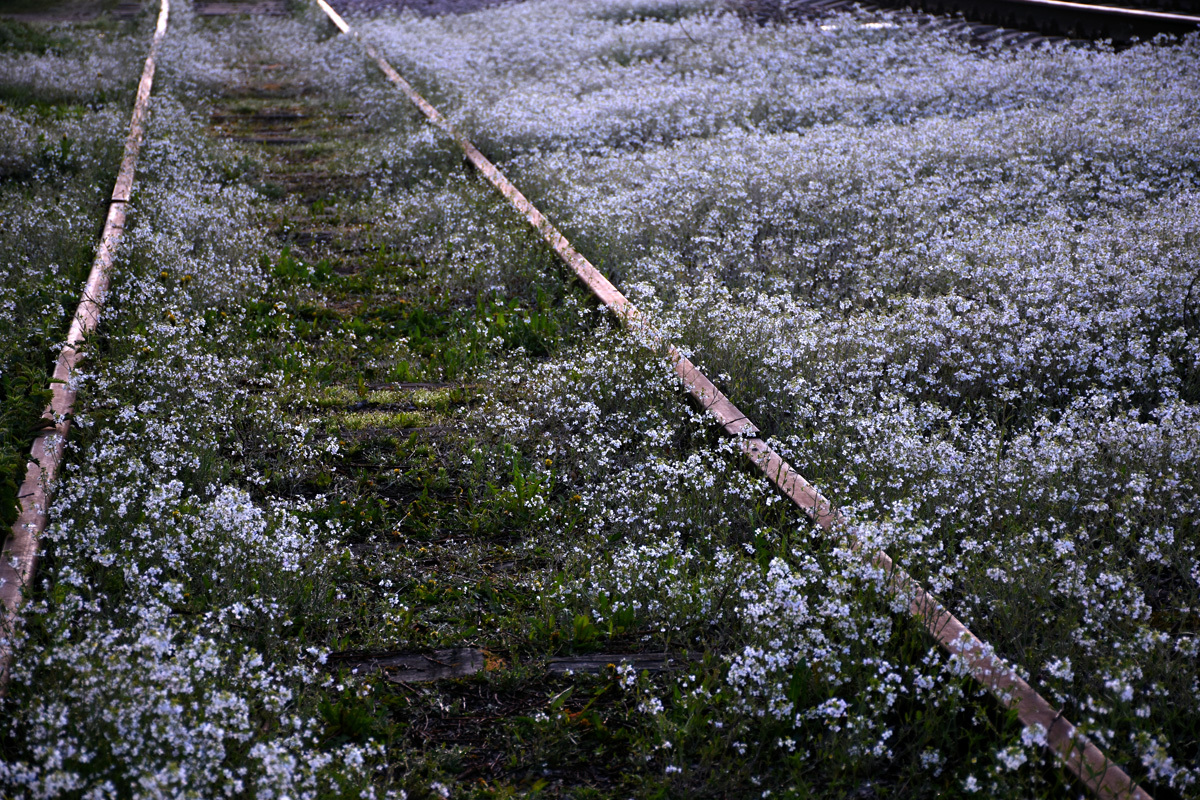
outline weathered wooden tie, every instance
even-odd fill
[[[639,673],[645,671],[654,673],[675,671],[683,668],[694,661],[685,654],[663,652],[629,654],[590,654],[550,658],[548,665],[548,672],[563,675],[570,673],[600,674],[607,670],[627,666]]]
[[[470,647],[454,647],[424,653],[336,654],[329,659],[333,662],[349,668],[352,674],[363,675],[378,673],[390,681],[401,683],[426,682],[467,677],[485,668],[486,655],[481,649]]]

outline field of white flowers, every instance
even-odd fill
[[[572,796],[1073,796],[1082,791],[904,615],[875,569],[789,508],[685,400],[667,364],[605,321],[461,162],[449,140],[421,123],[360,52],[309,8],[288,19],[197,20],[182,2],[173,10],[121,263],[82,386],[75,442],[0,717],[0,793],[12,797]],[[848,513],[852,534],[887,551],[1157,797],[1200,797],[1200,71],[1200,41],[988,51],[884,19],[826,18],[818,24],[758,26],[697,0],[532,0],[459,16],[350,19],[759,425],[794,466]],[[0,168],[4,470],[15,470],[38,390],[90,256],[151,24],[58,25],[35,48],[0,50]],[[354,133],[304,149],[298,168],[357,176],[359,192],[309,204],[269,184],[250,144],[212,138],[210,111],[247,102],[255,80],[260,94],[354,116]],[[451,644],[487,647],[498,667],[460,686],[409,690],[335,670],[337,651],[418,649]],[[539,669],[552,654],[596,650],[684,652],[692,666],[674,674],[544,680]],[[281,246],[301,219],[390,254],[362,278],[318,248],[297,263]],[[467,691],[515,697],[521,712],[480,714],[499,744],[426,741],[418,719],[471,717]],[[389,406],[412,380],[471,395],[458,407],[427,392],[406,414],[441,416],[418,431]],[[481,774],[472,752],[507,754]],[[345,477],[378,456],[381,469]]]
[[[473,18],[365,24],[366,34],[448,100],[456,120],[564,223],[682,343],[804,471],[850,512],[858,534],[880,543],[1087,726],[1099,743],[1137,758],[1163,784],[1185,791],[1196,782],[1200,576],[1196,457],[1200,433],[1200,319],[1199,41],[1113,53],[1100,47],[985,53],[906,28],[834,19],[818,26],[750,27],[685,3],[614,6],[521,5],[494,12],[483,27]],[[597,561],[590,596],[611,590],[632,600],[672,551],[687,564],[695,523],[659,530],[646,493],[669,497],[670,480],[704,480],[702,467],[659,478],[663,466],[645,462],[595,481],[596,529],[630,526],[617,553]],[[600,431],[613,423],[590,406],[592,390],[566,360],[541,366],[537,376],[559,400],[522,409],[538,425],[574,424],[576,449],[604,462]],[[803,614],[791,631],[734,660],[761,702],[782,703],[788,675],[814,630]],[[794,569],[780,568],[758,592],[796,597]],[[705,616],[704,591],[680,585]],[[629,426],[651,436],[659,423]]]

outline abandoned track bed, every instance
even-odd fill
[[[189,336],[178,350],[242,369],[229,392],[218,376],[195,379],[229,421],[215,425],[204,455],[178,472],[191,488],[162,499],[120,501],[169,518],[165,530],[202,532],[218,559],[184,548],[171,553],[174,588],[146,588],[174,642],[192,635],[306,678],[254,677],[267,687],[255,725],[271,737],[276,713],[292,714],[309,739],[278,745],[290,753],[330,752],[330,766],[278,781],[341,781],[381,793],[403,787],[409,796],[538,792],[574,796],[833,791],[857,796],[967,794],[988,779],[995,794],[1146,796],[1129,778],[1169,786],[1135,759],[1105,757],[1118,741],[1094,721],[1095,710],[1062,693],[1055,651],[996,646],[1018,664],[1015,671],[907,574],[905,546],[850,518],[783,460],[804,448],[765,436],[716,386],[735,396],[744,378],[713,371],[714,384],[672,341],[680,322],[639,283],[632,285],[645,316],[382,58],[383,46],[367,51],[445,136],[431,137],[390,86],[355,64],[357,45],[308,20],[252,21],[221,22],[221,48],[190,121],[208,175],[218,177],[248,238],[206,261],[245,267],[249,279],[204,285],[199,260],[174,264],[135,250],[133,269],[167,301],[146,324],[124,285],[105,351],[120,359],[127,338],[154,367],[156,336]],[[117,592],[98,564],[115,558],[128,575],[141,544],[93,545],[95,592]],[[511,143],[476,106],[471,129],[502,153]],[[133,664],[189,664],[189,657],[171,649],[122,655]],[[94,418],[121,426],[101,392],[120,380],[101,371]],[[169,219],[151,205],[169,194],[152,166],[146,222]],[[32,681],[41,666],[17,674],[17,700],[37,709]],[[693,360],[720,363],[711,344],[684,333]],[[449,150],[455,145],[517,209],[517,215]],[[290,43],[297,36],[339,71],[314,68]],[[907,568],[939,584],[941,563],[929,558]],[[54,569],[70,561],[70,538],[58,531]],[[120,758],[99,764],[96,775],[124,775]],[[529,160],[508,154],[519,175],[537,175]],[[569,205],[547,180],[538,189],[560,207]],[[103,444],[92,422],[80,447]],[[267,518],[257,545],[241,535]],[[388,27],[365,19],[365,42]],[[202,235],[188,230],[178,241],[199,249]],[[972,609],[952,580],[944,594]],[[6,764],[23,745],[5,740]],[[1005,625],[972,611],[993,632]],[[38,606],[34,626],[55,613]],[[1187,610],[1175,625],[1186,640]],[[208,36],[202,20],[187,35]]]

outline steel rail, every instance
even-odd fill
[[[1067,0],[1008,0],[1008,2],[1034,8],[1057,9],[1072,11],[1079,11],[1104,15],[1150,21],[1200,26],[1200,17],[1192,15],[1113,6],[1071,2]]]
[[[558,231],[556,227],[458,130],[389,64],[373,45],[361,38],[325,0],[315,0],[328,17],[343,33],[354,37],[384,73],[432,123],[454,139],[469,160],[522,215],[599,300],[624,323],[649,340],[649,346],[664,349],[688,392],[739,444],[741,450],[766,477],[824,530],[846,531],[853,550],[862,553],[862,543],[849,533],[845,516],[756,433],[760,430],[675,346],[665,342],[632,303]],[[896,595],[907,598],[909,609],[945,651],[963,661],[973,678],[1007,709],[1014,710],[1024,726],[1043,735],[1045,745],[1071,774],[1103,800],[1150,800],[1150,795],[1048,702],[984,641],[975,635],[884,552],[863,553],[865,559],[882,571]]]
[[[969,21],[996,25],[1015,30],[1031,30],[1083,39],[1106,38],[1126,44],[1151,38],[1161,33],[1184,35],[1200,30],[1200,16],[1193,13],[1155,10],[1082,2],[1075,0],[903,0],[876,0],[877,4],[895,7],[909,5],[932,14],[961,14]]]
[[[170,1],[162,0],[155,30],[139,83],[123,157],[108,207],[108,211],[95,257],[65,343],[58,356],[51,385],[52,399],[42,417],[54,424],[36,436],[32,444],[26,475],[19,491],[20,512],[0,551],[0,602],[3,606],[3,618],[0,622],[0,695],[5,692],[10,677],[21,607],[35,577],[40,551],[40,539],[47,526],[49,507],[63,461],[77,390],[72,380],[87,337],[95,330],[108,288],[116,251],[122,238],[144,129],[158,53],[167,30]]]

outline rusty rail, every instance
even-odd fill
[[[560,231],[459,131],[388,63],[373,45],[360,38],[326,0],[315,0],[333,23],[344,33],[355,37],[383,72],[432,123],[454,139],[469,160],[524,217],[598,299],[623,322],[665,350],[688,393],[719,423],[727,434],[737,439],[742,451],[759,470],[824,530],[845,530],[845,517],[823,495],[756,434],[760,430],[688,359],[674,346],[662,341],[648,321],[610,281],[570,244]],[[1014,709],[1024,726],[1044,733],[1045,744],[1067,770],[1103,800],[1150,800],[1150,796],[1009,666],[900,567],[883,551],[862,554],[869,562],[883,571],[896,594],[908,598],[909,610],[947,652],[962,659],[975,679],[1007,709]],[[859,552],[863,545],[851,536],[852,547]]]
[[[1081,38],[1105,38],[1127,45],[1135,40],[1149,40],[1161,33],[1181,36],[1200,30],[1200,17],[1193,13],[1181,13],[1062,0],[915,0],[911,4],[894,0],[880,0],[881,5],[901,7],[907,5],[937,14],[961,13],[969,20],[1017,29],[1035,30],[1043,33]]]
[[[1017,0],[1022,3],[1034,7],[1066,9],[1084,11],[1107,15],[1182,24],[1195,27],[1200,25],[1200,17],[1190,14],[1183,14],[1110,5],[1070,2],[1066,0]]]
[[[116,250],[121,241],[144,129],[157,58],[168,24],[170,0],[162,0],[155,30],[139,84],[123,157],[113,191],[97,252],[66,340],[59,354],[53,374],[51,403],[42,416],[54,424],[33,440],[26,476],[19,490],[20,514],[8,535],[0,552],[0,602],[3,606],[3,619],[0,623],[0,695],[5,691],[10,676],[20,610],[35,575],[39,557],[40,539],[47,525],[49,506],[63,460],[77,390],[71,381],[86,339],[96,328],[109,283]]]

